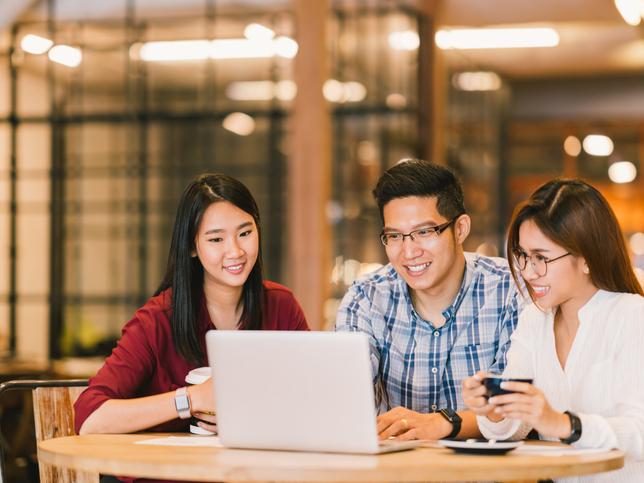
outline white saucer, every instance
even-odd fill
[[[463,441],[446,440],[444,439],[438,441],[438,445],[452,449],[457,452],[481,454],[504,454],[522,445],[524,441],[504,441],[498,442],[494,440],[480,440],[470,439]]]

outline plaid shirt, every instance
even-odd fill
[[[344,297],[338,312],[336,323],[336,331],[359,331],[368,335],[379,413],[400,405],[422,413],[434,412],[445,407],[459,410],[464,408],[461,391],[461,381],[479,370],[489,370],[496,373],[503,373],[511,335],[516,326],[519,312],[523,305],[523,300],[514,283],[506,261],[500,258],[490,258],[466,253],[466,268],[461,287],[452,304],[443,313],[447,323],[436,329],[415,311],[407,285],[390,264],[355,282]]]

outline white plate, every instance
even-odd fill
[[[452,449],[457,452],[481,454],[504,454],[522,445],[523,441],[504,441],[498,442],[494,440],[476,440],[472,439],[461,441],[447,440],[443,439],[438,441],[439,445]]]

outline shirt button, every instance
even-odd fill
[[[432,367],[431,370],[431,372],[435,374],[436,372],[437,374],[437,369],[436,367]]]
[[[440,336],[440,332],[439,331],[435,331],[434,334],[435,337],[439,337]]]
[[[431,408],[434,412],[435,411],[437,410],[437,406],[436,404],[432,404]]]

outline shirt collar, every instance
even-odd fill
[[[591,315],[596,312],[602,304],[610,294],[606,290],[598,289],[593,295],[580,309],[578,313],[578,316],[580,323],[590,319]]]
[[[611,292],[600,289],[598,289],[593,295],[579,310],[577,315],[580,323],[582,323],[590,319],[594,313],[598,311],[603,303],[610,297]],[[549,321],[554,325],[554,317],[556,312],[556,308],[543,309],[539,307],[538,302],[534,304],[543,312],[547,315]]]

